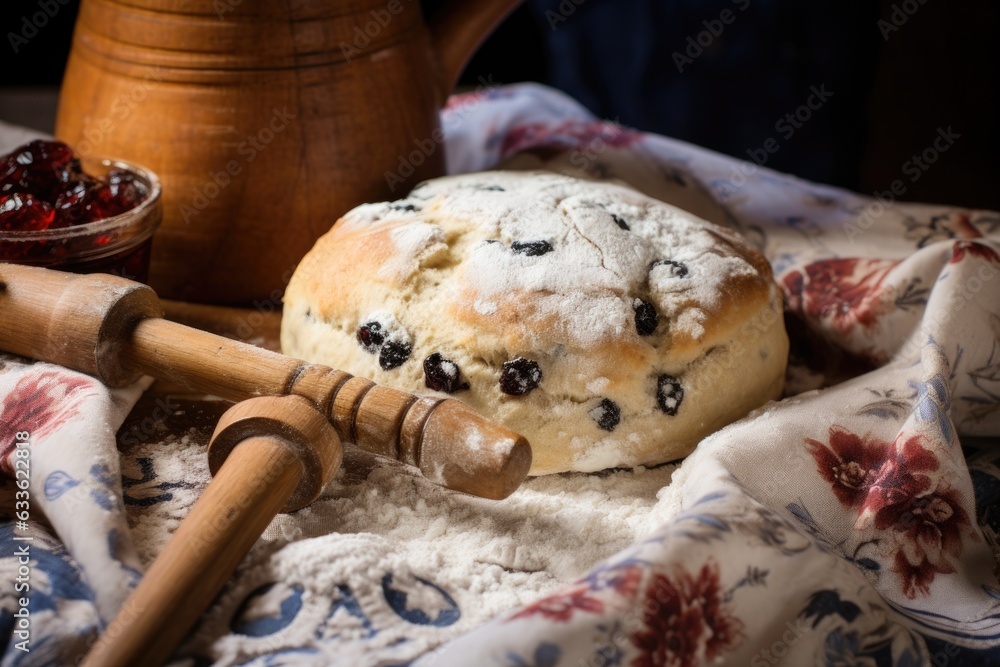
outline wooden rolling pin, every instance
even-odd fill
[[[242,559],[279,511],[290,512],[306,506],[316,499],[342,463],[342,445],[334,429],[306,398],[295,396],[253,398],[236,405],[222,416],[209,446],[209,464],[214,477],[202,495],[83,662],[83,667],[158,667],[165,662],[224,585]]]
[[[312,364],[162,319],[162,309],[155,292],[145,285],[105,274],[81,275],[10,264],[0,264],[0,350],[58,364],[95,376],[111,387],[128,385],[144,374],[172,380],[193,390],[235,401],[261,396],[298,395],[309,399],[334,427],[341,440],[371,452],[417,467],[426,478],[447,488],[490,499],[504,499],[525,479],[531,464],[531,447],[522,436],[492,423],[458,400],[415,396],[328,367]]]

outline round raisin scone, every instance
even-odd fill
[[[622,186],[584,181],[547,172],[487,172],[437,179],[418,186],[404,201],[359,206],[337,222],[300,263],[287,289],[281,335],[283,352],[412,392],[444,392],[526,437],[533,447],[532,475],[663,463],[687,455],[701,439],[781,394],[788,350],[781,299],[766,259],[734,233]]]

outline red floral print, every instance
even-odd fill
[[[577,119],[571,119],[558,124],[539,123],[518,126],[511,129],[504,138],[501,151],[503,158],[515,153],[529,150],[550,149],[554,153],[568,150],[589,148],[596,151],[603,146],[622,148],[630,146],[642,138],[642,133],[608,122],[590,122]]]
[[[817,465],[818,472],[831,484],[834,493],[842,504],[847,507],[860,507],[888,457],[890,449],[889,443],[871,439],[864,440],[860,437],[842,428],[832,427],[829,432],[829,446],[813,439],[806,440]]]
[[[962,507],[956,491],[939,487],[932,494],[910,498],[907,502],[894,507],[893,518],[899,545],[891,569],[902,577],[904,594],[911,599],[918,595],[929,595],[929,586],[936,574],[947,574],[955,572],[952,560],[960,557],[962,545],[962,529],[970,525],[969,516]]]
[[[899,260],[877,260],[842,258],[817,261],[801,269],[793,270],[782,279],[782,285],[786,294],[788,306],[792,311],[800,312],[812,319],[828,321],[839,334],[849,334],[857,323],[869,329],[874,328],[878,317],[890,308],[891,301],[883,299],[883,283],[888,273],[898,264]]]
[[[806,439],[819,472],[832,486],[834,493],[843,505],[857,510],[856,528],[871,526],[880,531],[887,531],[895,549],[890,570],[900,575],[903,594],[912,599],[919,595],[927,595],[936,574],[946,574],[955,572],[953,561],[961,556],[963,532],[971,526],[970,514],[963,506],[958,492],[931,475],[941,468],[937,456],[922,444],[922,437],[900,434],[892,444],[872,439],[864,439],[837,426],[830,428],[830,446],[812,439]]]
[[[894,444],[897,454],[886,466],[864,503],[864,510],[873,512],[873,525],[880,530],[892,529],[897,546],[892,570],[902,576],[904,594],[912,599],[918,594],[927,595],[935,574],[947,574],[955,571],[950,559],[957,559],[961,555],[963,529],[970,526],[969,514],[962,508],[959,494],[942,482],[936,482],[926,473],[937,471],[939,463],[933,453],[921,445],[919,437],[911,437]]]
[[[95,381],[88,378],[76,376],[69,377],[64,373],[57,371],[45,371],[34,375],[29,375],[21,378],[10,393],[6,396],[0,409],[0,445],[2,449],[0,456],[0,470],[13,478],[13,471],[9,462],[9,455],[15,447],[15,434],[20,431],[29,431],[33,440],[44,437],[78,414],[79,403],[95,388]]]
[[[654,574],[646,591],[642,618],[644,627],[629,637],[640,653],[632,662],[633,667],[693,667],[707,660],[714,660],[739,646],[744,639],[744,626],[723,601],[718,565],[710,559],[695,577],[678,566],[673,577],[660,573]]]
[[[984,243],[969,241],[960,241],[953,244],[951,263],[957,263],[962,261],[966,256],[973,257],[977,257],[991,263],[1000,264],[1000,257],[994,249]]]
[[[885,460],[862,506],[862,512],[874,512],[876,528],[885,529],[895,524],[896,508],[918,495],[926,492],[933,485],[930,477],[926,473],[938,470],[939,464],[934,454],[920,444],[920,435],[904,439],[901,434],[894,442],[892,455]]]
[[[589,587],[580,587],[569,592],[553,595],[538,601],[526,607],[509,619],[514,620],[539,615],[556,622],[564,622],[569,621],[577,610],[592,613],[601,613],[605,609],[602,601],[589,595]]]

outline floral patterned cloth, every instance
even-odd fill
[[[683,508],[672,520],[563,590],[500,616],[435,649],[425,641],[416,655],[397,659],[405,640],[377,643],[357,588],[343,588],[328,616],[360,621],[372,665],[432,665],[692,667],[696,665],[987,665],[1000,663],[1000,583],[996,577],[1000,517],[1000,214],[949,207],[893,203],[889,192],[873,198],[803,181],[677,141],[600,122],[566,96],[534,84],[485,89],[453,98],[443,114],[450,171],[545,167],[598,178],[616,178],[744,234],[769,257],[784,293],[792,347],[786,395],[703,441],[672,477]],[[93,637],[135,579],[134,555],[121,512],[121,490],[112,434],[142,387],[114,393],[77,374],[6,358],[0,372],[0,436],[7,447],[26,419],[34,428],[32,498],[40,499],[62,544],[35,522],[29,525],[43,593],[32,612],[51,656],[71,660]],[[448,593],[430,583],[450,604],[433,614],[412,608],[390,578],[371,583],[410,627],[448,625],[460,613]],[[337,654],[338,632],[316,632],[331,651],[271,647],[241,665],[329,664]],[[13,648],[17,603],[9,587],[0,592],[0,630],[11,636],[2,665],[50,664]],[[253,596],[273,598],[279,620],[303,607],[303,590],[279,583],[262,586]],[[14,579],[18,525],[11,520],[0,534],[0,571]],[[111,538],[97,544],[75,536],[74,523],[97,521]],[[59,435],[75,438],[80,460],[58,459]],[[87,501],[66,509],[53,504],[70,491]],[[273,633],[273,617],[266,614],[246,626]],[[233,619],[228,642],[253,633]],[[131,485],[150,482],[145,466]],[[751,340],[756,331],[752,321],[742,333]],[[103,419],[88,423],[82,415],[103,414]]]
[[[461,170],[481,170],[516,153],[533,153],[539,160],[524,166],[577,169],[601,178],[620,178],[656,195],[660,186],[633,165],[710,197],[722,210],[711,217],[746,234],[770,260],[786,297],[786,318],[793,344],[787,396],[704,440],[673,477],[683,496],[683,512],[666,526],[562,592],[502,616],[418,661],[417,665],[614,665],[687,667],[700,664],[765,665],[983,665],[1000,663],[1000,598],[996,557],[1000,400],[1000,217],[994,212],[894,203],[809,183],[665,138],[639,135],[596,121],[571,101],[535,87],[481,93],[454,101],[451,113],[482,103],[449,138]],[[483,142],[479,114],[492,128]]]
[[[1,664],[58,664],[86,649],[87,642],[95,639],[102,624],[110,622],[141,576],[141,565],[131,538],[123,504],[120,467],[115,432],[151,380],[145,379],[126,389],[110,390],[93,378],[46,363],[34,363],[0,353],[0,472],[4,478],[0,530],[0,579],[5,585],[0,591],[0,636],[10,639]],[[24,607],[30,620],[25,635],[17,635]],[[18,650],[17,645],[27,639],[24,648],[33,647],[30,652]]]

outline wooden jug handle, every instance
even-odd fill
[[[486,38],[523,0],[453,0],[436,15],[429,24],[434,48],[441,71],[441,85],[442,101],[450,95],[464,68],[475,51]]]

